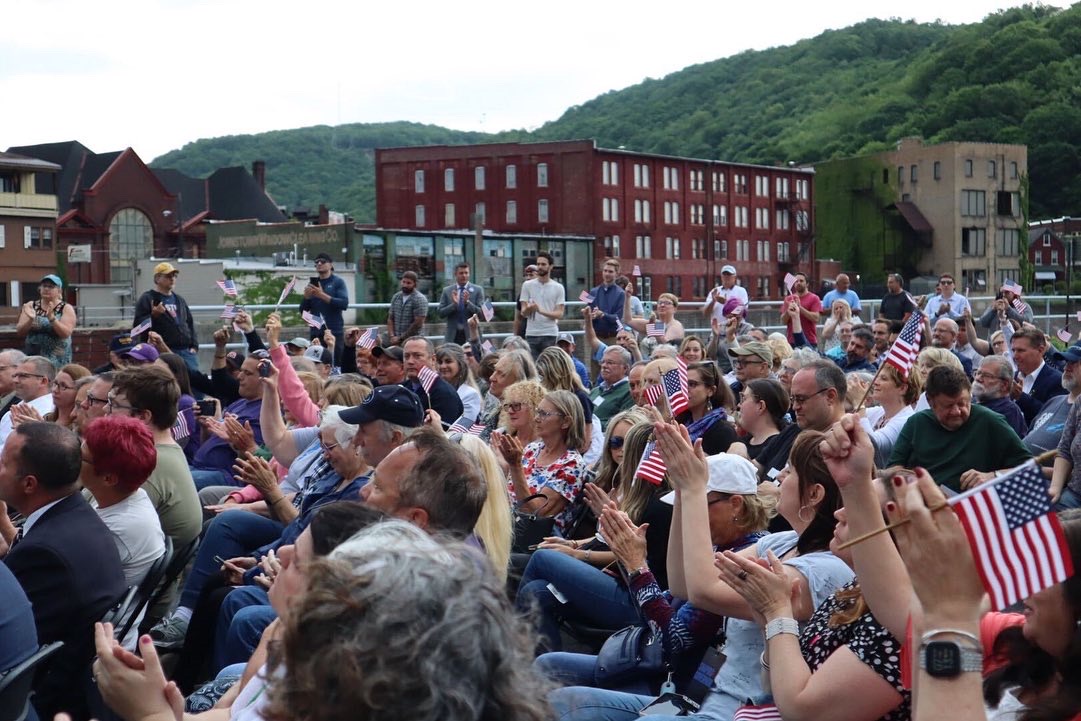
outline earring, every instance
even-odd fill
[[[812,508],[812,518],[808,520],[803,519],[802,514],[804,510],[811,507],[806,505],[801,506],[797,514],[800,521],[804,523],[810,523],[814,518],[814,509]]]

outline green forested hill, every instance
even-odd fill
[[[478,142],[499,139],[541,140],[595,138],[601,146],[757,163],[811,162],[886,149],[903,136],[919,135],[929,142],[959,140],[1029,144],[1032,217],[1081,213],[1081,5],[1062,10],[1031,4],[992,15],[980,23],[962,26],[871,20],[784,47],[745,52],[605,94],[570,110],[533,132],[510,132],[495,136],[406,123],[320,127],[196,141],[153,162],[201,175],[223,165],[244,164],[260,158],[268,161],[268,188],[280,204],[317,206],[320,201],[365,221],[373,221],[372,147],[397,145]]]

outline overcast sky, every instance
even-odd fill
[[[466,130],[496,131],[537,126],[602,93],[746,50],[784,45],[872,17],[967,23],[1020,3],[991,0],[820,2],[758,2],[549,0],[529,3],[485,0],[389,2],[308,0],[10,0],[4,3],[5,38],[0,47],[0,92],[6,111],[0,126],[0,147],[77,139],[98,153],[132,147],[146,161],[196,139],[326,124],[410,120]]]

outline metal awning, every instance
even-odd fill
[[[914,203],[910,201],[898,201],[892,205],[902,216],[911,228],[916,232],[922,234],[929,234],[933,233],[933,227]]]
[[[1057,276],[1056,272],[1039,271],[1035,271],[1035,280],[1048,280],[1055,281]]]

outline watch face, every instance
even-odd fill
[[[961,649],[955,642],[928,642],[925,647],[924,665],[928,673],[934,677],[953,677],[959,675],[961,671]]]

